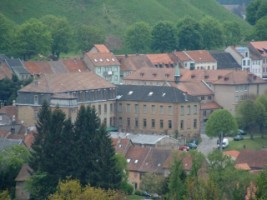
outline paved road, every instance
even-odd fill
[[[206,156],[215,149],[217,148],[217,138],[212,138],[208,137],[205,133],[205,127],[204,125],[201,129],[201,137],[202,141],[198,146],[198,151],[199,151],[205,155]]]

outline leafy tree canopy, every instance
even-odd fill
[[[265,0],[254,0],[247,6],[246,11],[246,19],[251,25],[255,25],[258,20],[263,17],[267,15],[267,1]]]
[[[176,47],[176,32],[173,26],[170,22],[158,22],[152,29],[152,49],[156,51],[164,52],[168,52],[173,51]]]
[[[145,52],[149,49],[151,41],[151,30],[150,25],[144,22],[136,22],[136,23],[128,27],[128,28],[126,31],[125,39],[127,47],[134,51],[136,52],[134,53],[140,53]]]
[[[237,133],[237,123],[235,119],[230,112],[224,109],[219,109],[210,114],[210,115],[206,124],[206,134],[211,137],[218,137],[221,132],[224,134],[233,134]]]

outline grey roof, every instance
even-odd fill
[[[9,59],[4,55],[0,54],[0,63],[6,61],[4,60]]]
[[[21,139],[12,139],[0,138],[0,151],[1,151],[6,148],[11,147],[15,145],[19,145],[23,143],[23,140]]]
[[[6,59],[6,62],[9,67],[10,68],[14,71],[20,74],[29,74],[29,73],[25,68],[23,64],[20,59]]]
[[[133,101],[152,102],[173,103],[178,103],[195,102],[199,102],[199,99],[190,95],[186,94],[177,88],[165,86],[155,86],[133,85],[117,85],[117,99],[123,101]]]
[[[231,55],[231,54],[226,52],[220,51],[210,51],[210,53],[217,61],[217,69],[233,69],[240,68],[241,70],[241,67],[235,60]]]

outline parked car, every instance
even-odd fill
[[[229,145],[229,141],[228,138],[223,138],[222,143],[222,147],[223,149],[227,147]],[[220,148],[220,140],[217,140],[217,147]]]
[[[244,135],[238,134],[233,138],[235,142],[236,141],[239,141],[244,139],[243,136]]]
[[[198,146],[196,143],[192,142],[190,143],[188,143],[187,146],[191,149],[197,149],[197,145]]]
[[[182,151],[189,151],[190,148],[188,146],[184,145],[181,146],[180,145],[178,149]]]

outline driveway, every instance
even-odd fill
[[[215,137],[213,138],[208,137],[205,133],[205,125],[203,125],[201,129],[201,137],[202,141],[201,142],[198,146],[198,151],[202,153],[206,156],[215,149],[217,148],[217,139],[219,139]]]

